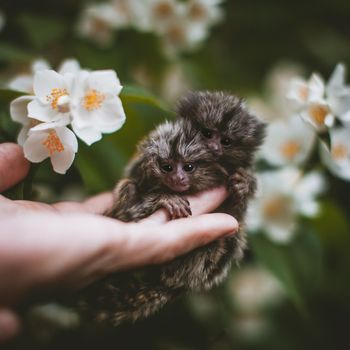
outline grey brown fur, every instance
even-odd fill
[[[106,321],[115,325],[127,320],[135,321],[140,318],[148,317],[178,295],[189,290],[208,290],[222,281],[226,276],[232,261],[239,263],[246,245],[244,230],[244,217],[249,199],[256,191],[256,182],[251,170],[254,154],[263,141],[265,125],[255,117],[248,113],[241,100],[234,96],[220,92],[196,92],[188,94],[179,101],[177,112],[179,117],[175,122],[162,124],[139,144],[137,155],[130,164],[127,171],[127,178],[119,182],[115,190],[115,203],[108,215],[124,221],[138,221],[162,207],[166,209],[171,219],[192,215],[188,201],[183,196],[200,192],[226,183],[231,194],[217,211],[231,214],[240,222],[240,230],[235,236],[223,238],[161,266],[144,269],[141,274],[141,279],[133,279],[130,273],[113,275],[82,292],[82,305],[89,316],[99,321]],[[190,173],[174,172],[181,180],[170,178],[161,168],[165,164],[195,164],[195,170]]]

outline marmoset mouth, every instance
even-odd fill
[[[170,189],[175,192],[183,192],[187,191],[190,187],[190,184],[186,183],[188,184],[173,184],[169,185]]]

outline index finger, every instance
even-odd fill
[[[1,192],[11,187],[23,179],[29,173],[30,163],[24,157],[22,148],[18,145],[13,143],[4,143],[0,145],[0,192]]]
[[[186,198],[189,200],[192,213],[192,216],[197,216],[202,214],[209,213],[216,209],[226,199],[228,195],[227,189],[222,186],[193,195]],[[147,218],[141,221],[144,222],[151,222],[164,223],[168,221],[168,217],[167,213],[165,209],[160,209]]]

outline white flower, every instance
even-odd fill
[[[70,111],[70,102],[73,79],[73,74],[68,73],[62,75],[52,70],[42,70],[37,72],[34,77],[33,90],[34,88],[35,98],[28,105],[28,117],[44,122],[51,122],[58,121],[63,118],[68,118]]]
[[[89,145],[101,139],[101,133],[111,133],[121,128],[125,121],[125,115],[119,95],[122,88],[115,72],[111,70],[97,71],[93,72],[81,71],[77,77],[74,92],[71,103],[72,123],[72,127],[77,136]]]
[[[146,31],[150,30],[152,25],[152,21],[150,17],[150,0],[142,0],[144,1],[136,0],[112,0],[111,3],[114,8],[117,15],[115,19],[115,28],[123,28],[128,26],[132,26],[142,31]]]
[[[186,15],[190,21],[194,24],[203,24],[209,26],[218,22],[222,19],[223,13],[219,6],[224,0],[191,0],[187,3],[186,10]]]
[[[326,86],[319,75],[313,74],[308,82],[298,78],[291,81],[291,86],[287,97],[297,103],[301,110],[301,116],[304,120],[312,125],[318,131],[322,132],[333,126],[336,117],[345,123],[350,123],[350,86],[345,85],[345,66],[342,64],[338,64],[331,76]]]
[[[322,141],[320,144],[320,152],[322,161],[328,168],[333,174],[345,180],[350,180],[350,126],[335,128],[330,130],[330,151],[328,148]]]
[[[10,113],[12,120],[13,120],[23,125],[18,136],[18,142],[21,146],[26,139],[29,129],[42,122],[33,116],[29,117],[28,114],[28,104],[35,100],[35,96],[30,95],[26,96],[22,96],[12,101],[10,105]],[[19,91],[25,91],[34,94],[33,85],[33,75],[22,75],[24,76],[19,76],[10,82],[9,87]],[[62,62],[58,70],[60,74],[77,73],[80,69],[79,63],[74,59],[67,59]],[[49,66],[45,60],[35,60],[32,65],[32,70],[33,74],[40,71],[46,70]],[[61,124],[66,126],[69,122],[69,116],[66,115],[65,117],[60,119]]]
[[[113,31],[114,29],[126,26],[128,22],[128,20],[113,4],[109,3],[101,3],[97,4],[91,4],[86,7],[83,12],[77,28],[78,32],[81,36],[86,37],[92,39],[100,45],[105,46],[109,44],[113,38]]]
[[[188,51],[196,49],[199,45],[208,36],[208,31],[206,27],[202,25],[193,25],[183,16],[177,16],[170,21],[165,24],[158,32],[161,36],[165,51],[169,56],[173,56],[180,51]]]
[[[24,155],[30,161],[34,163],[38,163],[49,157],[50,157],[54,171],[61,174],[65,174],[67,170],[72,164],[78,148],[78,142],[73,132],[66,127],[62,126],[58,123],[52,122],[54,123],[41,123],[30,130],[27,138],[23,145]]]
[[[326,130],[334,125],[335,120],[335,116],[329,106],[325,101],[310,102],[304,110],[300,114],[302,119],[314,127],[317,131],[321,132]]]
[[[312,217],[317,215],[319,207],[315,197],[325,189],[325,184],[321,175],[317,172],[310,173],[303,177],[300,171],[292,167],[288,167],[281,170],[273,171],[268,171],[258,174],[260,192],[257,198],[251,205],[248,211],[247,224],[249,229],[253,231],[263,230],[270,239],[279,243],[285,243],[289,242],[295,233],[297,226],[297,215],[302,215]]]
[[[344,64],[338,64],[335,69],[330,78],[326,88],[327,96],[327,101],[333,112],[339,119],[346,123],[350,123],[350,86],[346,85],[345,84],[346,69]]]
[[[169,22],[173,21],[175,17],[183,13],[184,7],[175,0],[150,0],[148,5],[150,14],[149,17],[153,27],[160,29]]]
[[[311,79],[307,82],[300,78],[296,78],[291,81],[291,86],[287,96],[291,100],[295,102],[301,109],[300,115],[304,121],[312,125],[316,130],[321,132],[332,126],[334,124],[335,118],[334,114],[325,97],[325,85],[323,79],[317,74],[312,74]]]
[[[310,153],[314,145],[316,137],[315,132],[307,125],[302,121],[300,119],[298,115],[295,115],[286,120],[278,120],[271,122],[268,126],[266,140],[261,150],[261,156],[272,165],[280,166],[293,164],[295,165],[303,163]]]
[[[7,85],[10,89],[23,92],[26,92],[30,94],[34,94],[33,85],[33,78],[36,72],[43,70],[47,70],[51,69],[50,64],[46,60],[42,59],[38,59],[33,62],[31,66],[31,70],[30,74],[21,74],[12,79]],[[80,66],[78,61],[74,59],[65,59],[60,65],[58,69],[58,74],[75,73],[80,70]]]
[[[313,102],[324,102],[324,98],[325,86],[322,78],[317,74],[312,74],[312,75],[308,82],[301,78],[297,77],[291,80],[290,87],[286,97],[293,101],[301,107],[305,107],[308,103]]]
[[[265,269],[258,267],[248,267],[236,272],[232,281],[229,286],[233,297],[233,301],[237,309],[248,313],[260,311],[267,306],[275,305],[281,301],[284,295],[284,292],[278,280]]]

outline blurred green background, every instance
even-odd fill
[[[251,0],[223,1],[223,21],[212,28],[207,38],[197,50],[169,57],[164,53],[159,38],[152,33],[145,33],[130,29],[119,30],[109,47],[101,47],[92,41],[78,36],[75,29],[85,1],[62,0],[58,2],[33,0],[27,1],[1,1],[0,8],[7,21],[0,34],[0,78],[3,85],[17,74],[28,71],[32,61],[39,57],[47,59],[54,68],[65,58],[74,57],[87,69],[114,69],[127,89],[122,92],[122,99],[127,117],[126,125],[117,133],[104,136],[103,140],[89,147],[80,142],[79,149],[74,165],[65,176],[54,174],[48,161],[41,165],[35,176],[36,191],[39,199],[49,201],[76,198],[111,189],[134,150],[136,142],[158,123],[167,118],[171,118],[175,99],[188,89],[205,89],[228,90],[245,97],[256,96],[268,99],[267,83],[271,71],[279,65],[297,65],[308,75],[315,70],[328,77],[338,61],[350,65],[350,2],[346,0],[313,0],[305,1]],[[209,293],[182,298],[152,318],[134,325],[125,325],[115,329],[101,330],[70,326],[69,322],[47,319],[27,328],[22,336],[8,346],[14,348],[56,348],[81,346],[88,349],[222,349],[336,349],[349,347],[348,330],[350,323],[350,184],[327,174],[329,189],[321,199],[321,214],[314,219],[299,218],[299,234],[287,245],[274,244],[262,235],[249,236],[250,249],[240,268],[234,268],[227,283]],[[15,141],[18,128],[9,118],[8,105],[13,95],[2,92],[0,99],[0,141]],[[14,196],[22,191],[18,187],[7,195]]]

